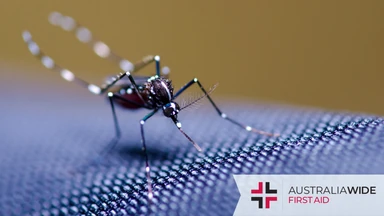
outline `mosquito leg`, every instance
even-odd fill
[[[70,82],[74,82],[79,85],[88,89],[92,94],[100,95],[104,93],[117,82],[121,79],[126,76],[128,72],[122,72],[113,77],[105,83],[100,87],[96,85],[90,83],[80,78],[76,77],[74,73],[67,69],[60,66],[60,65],[56,64],[54,60],[43,52],[38,45],[32,38],[32,36],[29,31],[24,31],[22,36],[30,51],[36,58],[38,58],[45,67],[54,71],[60,74],[62,78]]]
[[[161,75],[167,78],[170,72],[170,71],[169,67],[166,66],[162,68],[160,68],[160,56],[158,55],[154,55],[156,56],[146,56],[139,62],[134,65],[134,71],[132,71],[132,73],[136,72],[142,68],[155,61],[156,73],[156,74],[159,78]]]
[[[92,49],[93,49],[94,53],[100,57],[119,64],[120,68],[124,71],[133,71],[135,66],[131,62],[124,58],[116,54],[110,49],[108,45],[100,40],[94,36],[90,30],[86,27],[77,22],[76,20],[69,16],[65,16],[58,12],[52,12],[49,16],[48,20],[52,25],[60,27],[64,30],[70,32],[74,33],[79,41],[87,45]]]
[[[155,114],[158,110],[159,109],[155,109],[155,110],[145,116],[140,122],[141,133],[143,150],[145,157],[145,169],[147,181],[148,189],[148,198],[150,201],[153,197],[152,186],[150,174],[150,167],[149,163],[148,156],[145,139],[144,132],[144,125],[147,120]]]
[[[172,119],[174,123],[179,130],[193,145],[200,153],[202,151],[201,147],[194,141],[193,142],[192,138],[185,133],[183,129],[182,131],[182,126],[180,122],[178,121],[176,117],[172,117]]]
[[[140,92],[138,87],[133,77],[129,71],[127,71],[126,74],[128,77],[128,78],[133,86],[134,86],[135,91],[136,89],[137,94],[143,103],[144,104],[146,104],[146,102],[142,96],[139,92]]]
[[[129,100],[122,97],[117,94],[110,92],[109,91],[108,96],[112,112],[115,130],[115,136],[106,146],[99,154],[99,156],[94,160],[95,164],[102,160],[103,157],[114,149],[116,146],[121,137],[121,131],[119,123],[117,117],[115,107],[115,100],[120,100],[123,102],[129,103],[133,105],[135,105],[139,107],[148,108],[134,101]]]
[[[121,136],[121,131],[117,117],[114,104],[114,100],[120,100],[123,102],[129,103],[136,106],[149,109],[149,108],[138,103],[134,101],[129,100],[122,97],[117,94],[115,94],[111,92],[109,92],[108,95],[108,99],[109,99],[112,111],[115,129],[116,135],[115,137],[110,143],[107,147],[107,149],[102,152],[107,153],[111,151],[116,145]]]
[[[27,45],[31,53],[37,58],[38,58],[45,67],[59,73],[63,79],[67,80],[65,81],[73,82],[88,89],[91,92],[95,94],[101,94],[101,89],[97,86],[93,84],[87,82],[82,79],[75,76],[71,71],[56,64],[54,60],[50,57],[45,54],[39,47],[37,43],[33,41],[32,36],[29,31],[24,31],[22,35],[24,41]]]
[[[29,31],[24,31],[22,35],[24,41],[27,45],[31,53],[37,58],[38,58],[45,67],[60,74],[62,78],[69,82],[73,82],[79,85],[88,89],[92,93],[97,95],[101,95],[105,92],[119,80],[126,76],[126,73],[120,73],[113,77],[112,80],[104,84],[100,87],[96,85],[90,83],[82,79],[77,77],[74,73],[67,69],[60,66],[60,65],[56,64],[54,60],[43,52],[40,48],[38,44],[32,39],[32,36]]]
[[[52,12],[49,17],[49,21],[52,25],[61,27],[63,30],[74,33],[79,41],[89,46],[93,50],[95,54],[110,61],[118,64],[123,71],[131,71],[131,73],[137,72],[141,69],[156,60],[156,71],[158,76],[160,76],[159,56],[155,56],[149,55],[142,58],[142,60],[134,64],[122,57],[113,52],[107,44],[96,38],[88,28],[84,26],[79,23],[74,19],[72,17],[63,15],[58,12]],[[169,71],[169,67],[164,67],[163,72]]]
[[[250,126],[242,124],[235,120],[231,118],[221,111],[204,88],[200,82],[197,78],[194,78],[178,91],[175,93],[173,99],[174,99],[191,86],[196,83],[197,83],[200,88],[207,97],[210,102],[217,112],[222,118],[227,120],[231,122],[236,125],[237,125],[246,130],[252,132],[270,136],[280,136],[277,134],[275,134],[256,129]]]
[[[109,153],[115,147],[119,140],[121,136],[121,131],[117,117],[114,104],[113,98],[114,94],[111,92],[109,92],[108,95],[108,97],[110,104],[112,112],[114,124],[115,130],[115,136],[110,142],[107,146],[105,150],[105,151],[101,152],[104,154]]]
[[[154,61],[156,56],[151,55],[145,56],[141,59],[142,60],[134,64],[134,71],[133,69],[132,73],[136,72],[140,70],[146,66],[150,64]]]
[[[134,65],[134,70],[130,72],[132,72],[133,73],[138,71],[151,63],[155,61],[156,67],[156,75],[159,76],[160,76],[160,56],[156,55],[154,56],[150,55],[142,58],[142,60]],[[163,69],[163,73],[166,74],[168,74],[167,67],[164,67]]]
[[[22,36],[24,41],[27,45],[31,53],[37,58],[38,58],[45,67],[58,73],[62,76],[62,78],[70,82],[73,82],[79,85],[88,89],[92,94],[100,95],[104,93],[117,82],[125,76],[126,76],[126,72],[119,73],[110,80],[105,83],[99,87],[99,86],[90,83],[78,77],[71,71],[55,63],[53,59],[42,51],[37,43],[32,39],[32,34],[28,31],[23,31]],[[132,66],[121,66],[124,71],[129,71],[130,74],[137,71],[154,61],[156,61],[156,72],[159,77],[160,71],[160,56],[146,56],[139,62]],[[60,14],[57,13],[59,17],[55,22],[59,25],[59,22],[63,29],[73,30],[73,28],[80,28],[84,28],[75,23],[75,22],[72,18],[68,17],[64,17]],[[94,43],[98,46],[105,47],[101,49],[109,50],[108,46],[103,43],[99,41]],[[162,70],[163,75],[167,76],[169,72],[169,68],[165,66]],[[95,48],[100,54],[100,48]],[[82,31],[90,31],[87,29],[82,29]],[[106,46],[100,45],[102,44]],[[128,65],[128,63],[124,64]]]
[[[159,57],[158,55],[154,57],[155,62],[156,66],[156,74],[159,78],[160,76],[160,55]]]

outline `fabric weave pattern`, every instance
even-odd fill
[[[232,104],[218,103],[227,114],[240,121],[266,131],[280,133],[281,137],[271,137],[250,133],[220,118],[211,106],[207,103],[202,107],[193,111],[184,111],[179,115],[185,131],[199,143],[203,149],[203,153],[198,153],[188,141],[178,131],[171,121],[158,114],[147,122],[145,130],[154,186],[154,200],[150,206],[153,215],[232,215],[240,195],[233,179],[232,174],[384,174],[384,118],[362,114],[340,113],[278,105],[237,103],[235,108]],[[31,95],[19,95],[0,108],[2,114],[0,156],[0,215],[146,215],[149,211],[146,196],[146,181],[144,173],[144,158],[141,151],[139,121],[147,112],[118,110],[119,120],[124,134],[116,148],[97,163],[89,163],[113,136],[114,132],[111,113],[107,103],[99,98],[80,93],[74,99],[70,92],[64,92],[58,97],[51,97],[45,100],[51,93],[40,95],[36,101],[30,100],[26,108],[25,103]]]

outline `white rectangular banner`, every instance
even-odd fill
[[[243,215],[274,216],[384,216],[384,175],[233,175],[240,193],[240,198],[235,210],[234,215],[238,216]]]

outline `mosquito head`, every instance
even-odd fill
[[[176,114],[178,114],[180,110],[180,106],[176,103],[175,102],[172,102],[168,103],[161,108],[163,108],[163,112],[166,117],[174,117],[178,115]]]

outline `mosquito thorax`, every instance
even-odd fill
[[[168,103],[161,108],[163,108],[163,112],[166,117],[170,117],[175,116],[179,113],[180,109],[180,107],[177,103],[173,102],[169,102],[171,103]]]
[[[173,97],[173,88],[171,80],[156,76],[154,76],[149,79],[148,80],[145,85],[145,89],[148,94],[150,101],[155,107],[160,107],[171,102]]]

